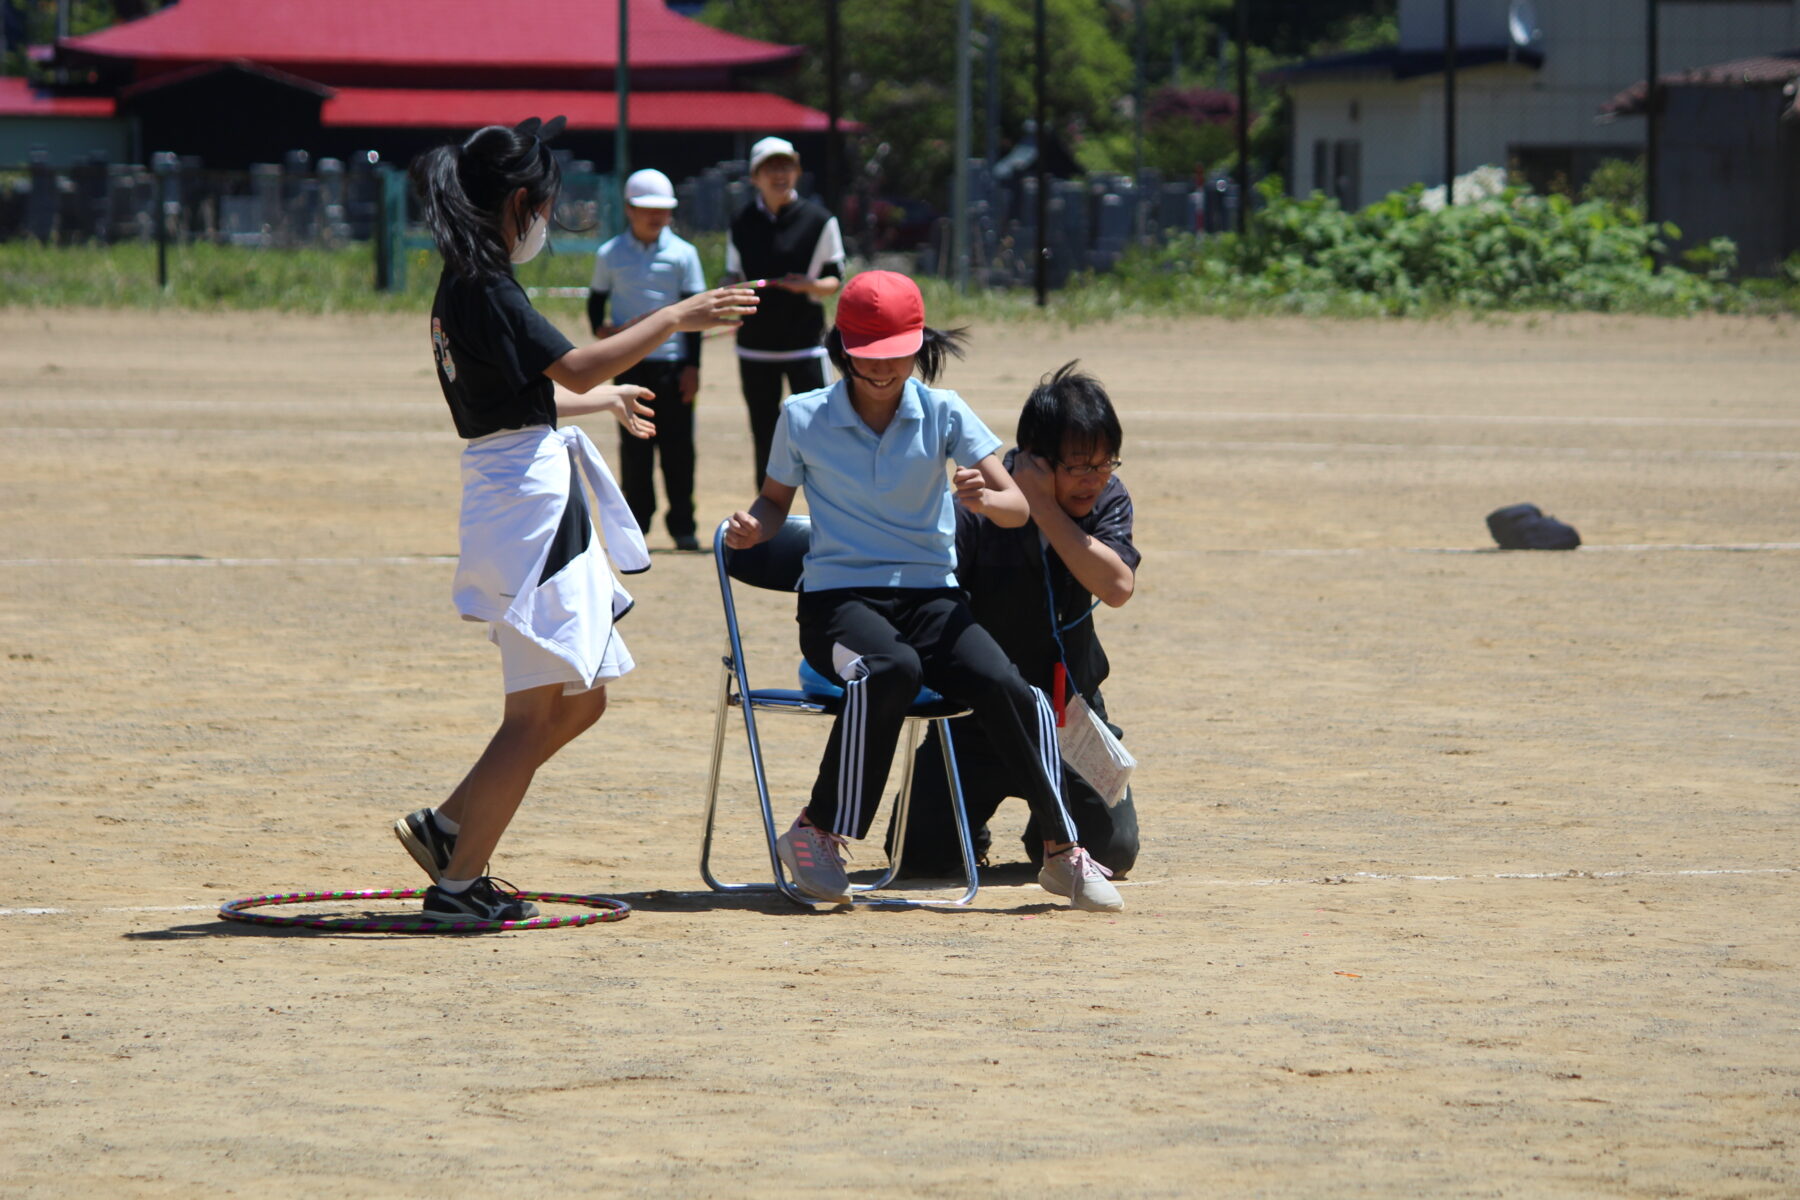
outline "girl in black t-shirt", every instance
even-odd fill
[[[718,288],[659,310],[609,337],[579,348],[532,308],[511,267],[534,256],[545,243],[561,176],[547,142],[563,126],[560,118],[479,129],[463,142],[427,151],[411,167],[426,219],[445,264],[433,305],[430,329],[438,379],[459,434],[469,441],[462,458],[464,489],[455,601],[464,619],[484,621],[500,650],[507,684],[503,720],[481,756],[444,803],[398,820],[395,834],[433,880],[423,903],[426,918],[448,924],[520,920],[535,915],[535,907],[486,874],[486,865],[539,766],[598,719],[606,707],[606,684],[635,665],[612,625],[632,604],[605,559],[609,554],[625,574],[649,568],[641,535],[609,470],[580,427],[557,428],[558,418],[605,412],[640,437],[652,433],[641,387],[600,386],[679,331],[697,331],[733,323],[756,309],[753,290]],[[594,490],[606,544],[599,545],[583,494],[582,479]]]

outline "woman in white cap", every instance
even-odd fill
[[[741,381],[754,441],[756,487],[761,488],[783,396],[783,382],[794,396],[825,386],[824,299],[839,290],[845,254],[838,222],[821,204],[799,197],[800,156],[785,138],[764,137],[751,148],[750,173],[757,195],[732,221],[728,235],[725,283],[753,280],[764,288],[759,309],[742,323],[736,336]]]

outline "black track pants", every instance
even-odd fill
[[[654,483],[655,460],[660,456],[668,508],[665,520],[668,533],[676,538],[695,534],[694,500],[695,454],[692,405],[682,402],[679,384],[684,365],[678,362],[642,362],[619,375],[615,382],[646,387],[656,394],[650,404],[654,410],[655,436],[642,440],[620,430],[620,486],[641,530],[648,533],[656,507]]]
[[[1060,796],[1061,766],[1049,700],[1026,682],[990,635],[974,621],[965,600],[957,589],[832,589],[800,594],[798,614],[802,655],[815,670],[845,687],[844,707],[834,723],[807,810],[813,825],[850,838],[865,837],[878,805],[906,714],[922,685],[969,707],[994,752],[1001,757],[1048,838],[1075,841],[1075,826]]]
[[[739,359],[740,379],[749,417],[755,452],[755,488],[760,493],[783,398],[783,383],[785,379],[790,394],[798,394],[823,387],[825,382],[824,359],[819,357],[770,362]]]

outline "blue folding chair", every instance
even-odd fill
[[[732,551],[725,546],[726,523],[719,524],[713,543],[727,636],[727,651],[722,663],[700,863],[701,876],[711,889],[721,892],[777,891],[799,904],[810,906],[818,902],[795,889],[782,867],[777,848],[778,830],[771,802],[757,724],[757,713],[784,713],[834,717],[843,705],[843,690],[801,661],[797,689],[751,688],[745,661],[732,583],[792,594],[797,590],[810,540],[810,518],[791,515],[773,538],[753,548]],[[851,892],[858,903],[893,905],[968,905],[979,891],[977,867],[953,750],[949,719],[967,714],[967,708],[923,689],[905,718],[904,749],[898,760],[905,768],[893,815],[892,848],[886,870],[872,883],[852,883]],[[900,873],[914,762],[923,726],[936,721],[963,860],[965,891],[956,899],[864,895],[886,889]],[[718,814],[721,770],[728,711],[741,711],[773,882],[723,882],[714,875],[711,859]]]

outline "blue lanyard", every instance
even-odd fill
[[[1097,598],[1078,616],[1066,623],[1061,623],[1054,593],[1049,565],[1050,552],[1048,546],[1042,546],[1041,551],[1048,610],[1053,637],[1057,645],[1059,658],[1070,681],[1070,687],[1075,687],[1073,675],[1068,666],[1061,634],[1087,620],[1100,602]]]

